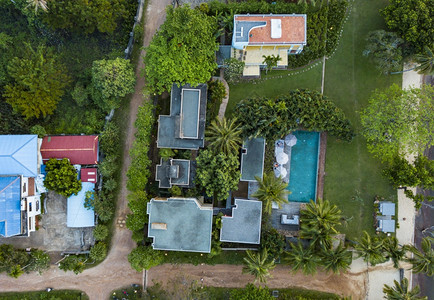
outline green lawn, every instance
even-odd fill
[[[394,83],[401,84],[402,75],[387,76],[381,75],[367,59],[362,56],[366,36],[369,31],[385,28],[383,20],[379,13],[379,9],[385,6],[388,1],[366,1],[356,0],[350,18],[344,28],[343,37],[337,51],[333,57],[326,62],[326,70],[324,94],[334,100],[339,107],[343,109],[355,128],[357,136],[350,144],[340,142],[333,138],[328,137],[326,160],[324,197],[339,206],[345,216],[350,218],[347,227],[342,229],[350,240],[360,236],[363,230],[367,230],[373,233],[373,203],[375,194],[392,199],[396,198],[396,192],[381,174],[381,164],[368,153],[365,140],[359,134],[361,130],[358,111],[367,105],[370,94],[375,89],[383,89]]]
[[[350,144],[341,142],[331,137],[328,138],[326,158],[324,197],[338,205],[348,219],[348,226],[340,229],[351,239],[361,236],[363,229],[373,233],[373,199],[377,194],[393,201],[396,197],[396,192],[381,174],[382,165],[367,152],[365,140],[359,135],[360,127],[358,111],[365,106],[372,91],[376,89],[383,89],[394,83],[401,85],[402,75],[382,76],[367,59],[362,56],[366,36],[369,31],[385,28],[383,19],[378,11],[388,3],[384,0],[374,1],[355,0],[349,20],[345,23],[343,36],[336,52],[326,63],[325,76],[325,87],[324,94],[336,103],[338,107],[343,109],[355,128],[357,136]],[[294,88],[306,88],[320,90],[322,65],[321,62],[311,69],[287,77],[288,71],[273,71],[254,84],[248,82],[230,86],[230,99],[226,116],[230,116],[237,103],[243,99],[256,96],[274,97]],[[283,78],[264,79],[268,77],[280,76]]]
[[[75,300],[84,300],[89,298],[85,293],[77,290],[54,290],[50,292],[43,291],[27,292],[14,292],[0,293],[0,300],[21,300],[25,299],[27,300],[50,299]]]

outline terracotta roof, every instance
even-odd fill
[[[93,135],[91,136],[53,136],[45,137],[42,142],[41,153],[43,160],[47,160],[51,158],[61,159],[64,158],[68,158],[72,164],[89,165],[98,164],[98,136]]]
[[[97,169],[95,168],[82,168],[80,172],[81,174],[81,181],[84,182],[89,182],[96,183],[97,179]]]
[[[249,37],[249,45],[260,44],[264,43],[271,44],[305,43],[306,43],[306,15],[235,15],[235,21],[243,21],[256,22],[254,21],[266,22],[266,25],[261,27],[255,27],[250,30]],[[281,20],[281,38],[271,38],[271,19],[276,20]]]

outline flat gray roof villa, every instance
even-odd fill
[[[195,198],[153,198],[147,205],[147,212],[149,215],[148,236],[153,238],[152,249],[159,250],[198,252],[209,253],[211,249],[212,218],[213,212],[212,206],[202,204]]]
[[[171,159],[165,160],[161,159],[160,164],[156,166],[156,179],[159,183],[159,188],[170,188],[174,185],[185,186],[189,186],[191,181],[190,172],[190,167],[191,163],[190,160],[178,159]]]
[[[184,149],[197,150],[204,145],[205,124],[206,116],[207,88],[207,84],[201,84],[196,87],[191,87],[190,85],[186,85],[179,87],[174,83],[171,92],[170,115],[160,115],[159,118],[157,145],[158,148]]]
[[[242,147],[241,162],[241,181],[256,181],[255,176],[262,178],[263,176],[264,163],[265,145],[265,139],[261,137],[259,138],[254,138],[245,140]]]
[[[235,206],[232,211],[232,216],[222,216],[222,225],[220,235],[220,241],[251,244],[260,244],[261,228],[262,206],[262,202],[255,200],[235,199]]]

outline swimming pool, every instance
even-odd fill
[[[296,131],[291,133],[297,137],[297,143],[291,148],[290,171],[289,183],[287,189],[292,193],[288,196],[288,200],[294,202],[309,202],[311,199],[316,201],[316,192],[318,167],[319,145],[320,136],[319,132]]]

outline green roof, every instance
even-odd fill
[[[244,141],[241,160],[241,181],[256,181],[255,176],[262,178],[263,176],[264,163],[265,145],[265,138],[253,138],[251,139],[247,139]]]
[[[148,232],[148,236],[153,238],[153,249],[160,250],[165,250],[209,253],[211,249],[211,243],[212,221],[213,211],[211,206],[207,206],[201,205],[197,199],[193,198],[153,198],[147,205],[147,212],[149,215]]]

